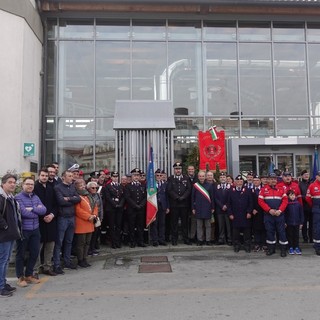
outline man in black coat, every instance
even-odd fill
[[[111,176],[112,182],[107,185],[104,189],[105,208],[106,215],[109,222],[110,231],[111,235],[111,244],[112,248],[116,249],[121,247],[121,231],[123,212],[124,205],[125,203],[124,188],[119,182],[119,176],[118,172],[114,171],[115,172],[111,172]]]
[[[132,182],[125,187],[125,197],[127,204],[127,214],[129,229],[130,248],[134,248],[137,242],[139,247],[145,247],[143,237],[146,218],[146,205],[147,199],[146,186],[140,183],[140,176],[141,172],[137,167],[131,171],[132,177]],[[137,232],[135,237],[135,227]]]
[[[56,238],[57,236],[57,228],[56,219],[58,211],[57,210],[57,203],[54,190],[52,184],[48,182],[48,171],[45,167],[39,171],[39,179],[35,182],[34,193],[39,197],[41,201],[47,209],[47,213],[43,216],[39,216],[39,220],[41,239],[40,256],[36,265],[36,273],[40,267],[40,261],[43,269],[42,272],[47,275],[54,276],[57,274],[53,271],[52,262],[53,252]]]
[[[174,175],[170,176],[168,180],[167,188],[167,192],[168,196],[171,215],[171,221],[172,245],[177,245],[178,237],[178,225],[179,217],[181,220],[182,235],[185,244],[192,245],[188,237],[188,216],[190,209],[190,196],[192,187],[190,180],[187,176],[182,175],[182,165],[180,162],[176,162],[173,166],[174,170]]]

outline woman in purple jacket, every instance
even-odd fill
[[[20,207],[22,222],[22,232],[23,236],[22,239],[17,240],[16,267],[16,273],[18,280],[17,284],[21,287],[26,287],[29,283],[35,284],[41,282],[33,276],[33,270],[39,254],[40,244],[39,215],[46,215],[46,208],[42,203],[38,196],[33,193],[34,187],[34,181],[31,177],[23,179],[22,190],[15,198]],[[25,254],[27,247],[29,251],[29,257],[25,272],[24,269],[24,262]]]

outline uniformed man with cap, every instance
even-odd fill
[[[143,237],[146,218],[146,207],[147,195],[145,186],[141,185],[140,180],[140,176],[141,172],[137,167],[131,171],[132,178],[132,182],[126,186],[124,192],[127,203],[127,213],[129,229],[130,247],[134,248],[136,244],[141,247],[145,247]],[[135,233],[135,227],[137,232]]]
[[[161,245],[166,246],[167,244],[165,240],[166,216],[167,213],[169,213],[169,205],[167,196],[166,192],[167,182],[162,181],[162,174],[163,170],[157,169],[155,172],[156,181],[157,189],[157,201],[158,209],[155,221],[151,223],[150,230],[150,235],[153,246]]]
[[[242,176],[238,175],[235,179],[235,186],[231,188],[229,192],[228,203],[228,214],[233,226],[233,243],[235,252],[239,252],[241,246],[240,239],[240,232],[243,232],[244,248],[246,252],[251,252],[251,220],[253,207],[252,196],[251,192],[244,186],[244,182]]]
[[[112,248],[121,248],[121,230],[123,213],[123,209],[125,202],[124,192],[124,188],[119,182],[119,173],[115,171],[111,172],[111,176],[112,182],[105,187],[105,207],[106,214],[109,224],[111,236],[111,244]]]
[[[167,191],[169,201],[171,216],[171,237],[172,245],[177,245],[178,237],[178,225],[179,217],[181,220],[182,235],[185,244],[190,245],[192,244],[188,238],[188,216],[190,209],[190,196],[192,187],[190,180],[187,176],[182,175],[182,162],[176,162],[173,166],[174,170],[174,174],[168,178]]]
[[[80,178],[79,174],[80,168],[79,170],[79,165],[77,164],[75,164],[71,166],[68,170],[68,171],[72,172],[73,177],[72,179],[73,183],[78,179]]]
[[[286,236],[285,227],[285,221],[284,210],[286,209],[288,202],[288,198],[286,193],[283,188],[277,186],[277,175],[274,173],[269,173],[268,183],[266,186],[262,187],[259,194],[258,203],[264,211],[264,220],[266,231],[267,255],[271,255],[275,253],[276,242],[276,238],[275,236],[277,231],[279,237],[279,241],[281,249],[281,257],[286,257],[286,247],[288,243]]]
[[[221,172],[219,178],[219,182],[213,190],[213,198],[215,202],[215,216],[217,220],[218,229],[217,244],[220,245],[224,245],[227,241],[228,245],[232,245],[231,232],[231,226],[228,214],[228,196],[231,186],[227,181],[227,175],[225,172]]]

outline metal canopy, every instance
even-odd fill
[[[172,101],[163,101],[145,100],[141,101],[135,100],[117,100],[115,106],[114,124],[113,128],[114,130],[127,129],[138,129],[142,130],[151,129],[175,129],[175,125]]]

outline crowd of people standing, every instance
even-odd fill
[[[78,165],[74,165],[59,175],[59,163],[54,163],[40,170],[36,182],[31,176],[23,179],[21,192],[15,195],[17,177],[9,173],[2,177],[0,192],[0,296],[9,298],[16,289],[6,282],[6,272],[15,241],[16,244],[15,266],[18,286],[23,287],[40,282],[38,274],[42,273],[50,276],[63,275],[65,269],[89,268],[88,255],[97,255],[101,244],[108,245],[115,250],[125,245],[133,247],[178,245],[180,241],[187,245],[195,244],[199,246],[224,245],[233,246],[234,252],[238,252],[243,248],[248,254],[252,250],[256,252],[263,251],[269,256],[275,253],[277,242],[280,247],[280,256],[285,257],[287,253],[301,255],[299,243],[300,231],[304,242],[313,242],[316,254],[320,256],[320,171],[312,183],[307,170],[302,171],[300,182],[294,180],[291,173],[286,171],[279,175],[271,173],[267,176],[258,176],[251,172],[247,173],[245,181],[241,174],[234,178],[225,172],[221,172],[216,182],[213,172],[199,171],[196,175],[194,166],[188,166],[186,174],[182,173],[182,163],[176,162],[173,166],[173,175],[169,176],[160,168],[155,171],[158,210],[155,219],[146,233],[146,207],[147,201],[146,174],[136,167],[128,174],[120,177],[118,172],[105,169],[91,173],[86,181]],[[77,256],[77,263],[73,262],[72,255]],[[30,253],[25,265],[26,252]]]

